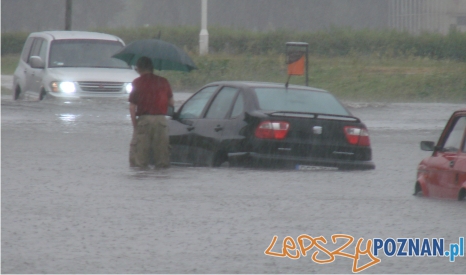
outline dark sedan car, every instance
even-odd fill
[[[187,100],[173,116],[169,123],[170,143],[172,147],[171,156],[172,163],[177,164],[208,166],[218,166],[227,161],[232,165],[252,165],[256,164],[269,165],[313,165],[345,168],[374,169],[368,131],[365,125],[355,117],[331,94],[323,90],[308,87],[271,83],[226,81],[211,83],[205,86]]]

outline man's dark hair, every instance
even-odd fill
[[[153,70],[153,64],[150,58],[143,56],[137,60],[136,66],[139,71],[147,71],[152,72]]]

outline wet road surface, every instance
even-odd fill
[[[282,239],[289,235],[295,239],[300,235],[323,236],[329,241],[333,234],[347,234],[357,238],[445,238],[446,243],[456,242],[466,231],[465,202],[412,197],[416,165],[430,153],[419,150],[420,140],[436,141],[450,114],[465,104],[348,104],[353,114],[361,118],[369,128],[376,170],[367,171],[345,171],[318,169],[304,171],[227,168],[203,168],[175,167],[162,171],[139,171],[128,169],[128,149],[131,136],[131,125],[126,102],[119,100],[83,100],[66,103],[48,100],[41,102],[26,101],[14,102],[8,98],[2,98],[2,174],[2,273],[351,273],[353,260],[338,256],[332,264],[316,264],[309,256],[295,260],[264,255],[275,234],[279,237],[274,251],[280,251]],[[382,257],[380,263],[367,269],[361,273],[464,273],[466,262],[464,256],[451,263],[444,257]],[[180,103],[187,95],[181,93],[174,96]]]

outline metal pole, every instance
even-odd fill
[[[390,0],[389,3],[389,13],[388,26],[391,30],[392,29],[394,24],[393,25],[394,20],[393,15],[394,17],[394,10],[393,12],[394,6],[394,0]]]
[[[309,66],[309,45],[306,45],[306,86],[309,86],[309,72],[308,74]]]
[[[209,40],[209,35],[207,29],[207,0],[202,0],[201,23],[201,29],[199,37],[199,47],[200,55],[204,55],[208,54]]]
[[[65,21],[65,30],[71,30],[72,20],[72,0],[66,0],[66,4]]]
[[[418,33],[420,34],[422,32],[424,23],[423,24],[424,17],[423,2],[424,1],[418,0]]]

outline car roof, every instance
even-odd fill
[[[285,84],[285,83],[260,82],[248,81],[218,81],[216,82],[210,83],[207,85],[230,85],[239,86],[247,88],[284,88]],[[288,88],[301,89],[309,90],[311,91],[326,92],[327,94],[327,91],[320,89],[312,87],[297,85],[289,85]]]
[[[80,31],[44,31],[42,32],[35,32],[30,34],[30,36],[48,36],[53,40],[77,39],[94,39],[105,40],[118,41],[122,41],[120,38],[114,35],[107,34],[103,33],[94,32]]]

